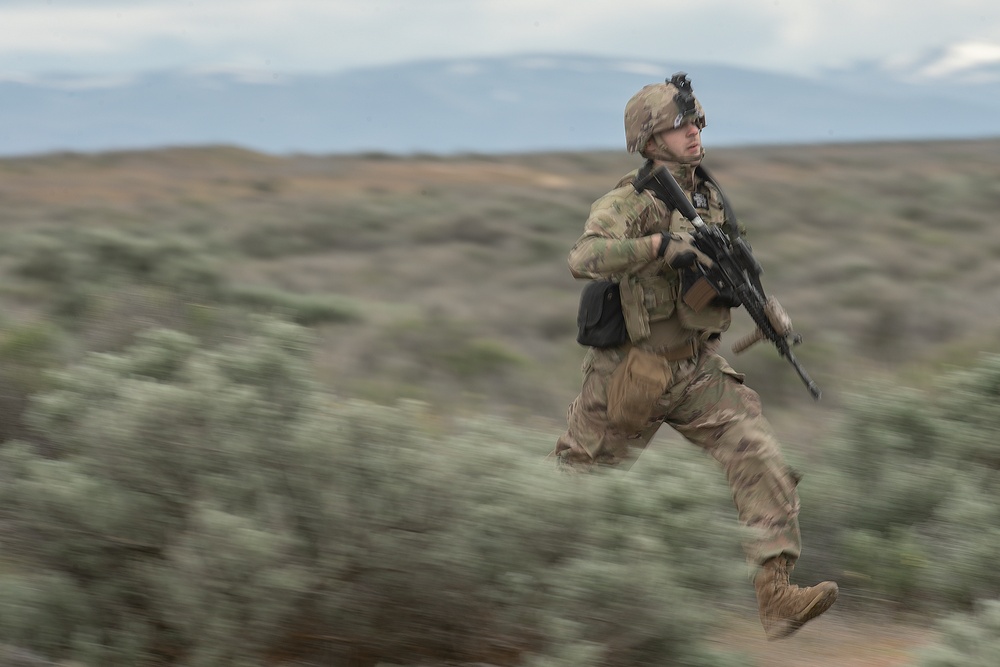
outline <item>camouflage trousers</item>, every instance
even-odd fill
[[[581,393],[570,405],[567,415],[568,429],[558,440],[554,454],[560,463],[578,470],[588,470],[597,465],[616,465],[632,460],[646,447],[661,425],[666,423],[691,442],[707,451],[724,470],[745,536],[743,546],[750,565],[758,565],[772,557],[783,554],[793,562],[800,555],[798,476],[784,461],[778,442],[762,412],[758,394],[744,384],[742,375],[734,371],[721,356],[706,350],[694,358],[670,363],[672,378],[647,426],[635,434],[619,432],[609,422],[607,414],[608,385],[612,374],[626,354],[622,348],[600,350],[591,348],[582,364],[584,377]]]

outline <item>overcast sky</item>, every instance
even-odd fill
[[[178,68],[227,68],[274,72],[332,71],[418,59],[485,56],[527,53],[572,53],[634,58],[667,64],[672,61],[721,63],[808,75],[860,61],[873,60],[906,63],[933,50],[952,49],[938,68],[958,67],[971,61],[1000,62],[1000,0],[953,0],[937,3],[907,0],[523,0],[0,0],[0,74],[5,77],[53,72],[113,73]]]

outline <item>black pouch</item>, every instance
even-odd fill
[[[601,348],[617,347],[627,342],[629,338],[622,309],[619,284],[608,280],[595,280],[585,286],[581,295],[577,321],[578,325],[577,343],[587,346]]]

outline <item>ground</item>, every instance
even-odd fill
[[[744,614],[734,613],[728,623],[729,630],[715,643],[720,649],[741,653],[753,658],[757,667],[907,667],[915,665],[917,651],[932,642],[935,634],[922,625],[888,618],[835,609],[810,622],[792,637],[777,641],[767,641],[752,611]]]

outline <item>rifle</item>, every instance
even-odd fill
[[[715,263],[707,270],[698,265],[701,275],[708,280],[716,293],[727,296],[734,305],[743,305],[758,328],[734,344],[733,351],[738,354],[760,340],[768,340],[774,344],[780,356],[788,360],[804,383],[814,399],[819,400],[821,391],[792,353],[791,347],[800,343],[803,338],[792,330],[790,319],[774,298],[765,295],[760,279],[762,268],[753,255],[750,246],[735,228],[735,217],[726,201],[726,216],[733,224],[734,234],[727,233],[721,226],[705,224],[670,172],[661,166],[640,174],[635,183],[636,191],[648,188],[665,203],[677,210],[694,225],[695,230],[692,234],[695,246]],[[707,179],[712,179],[702,170]]]

